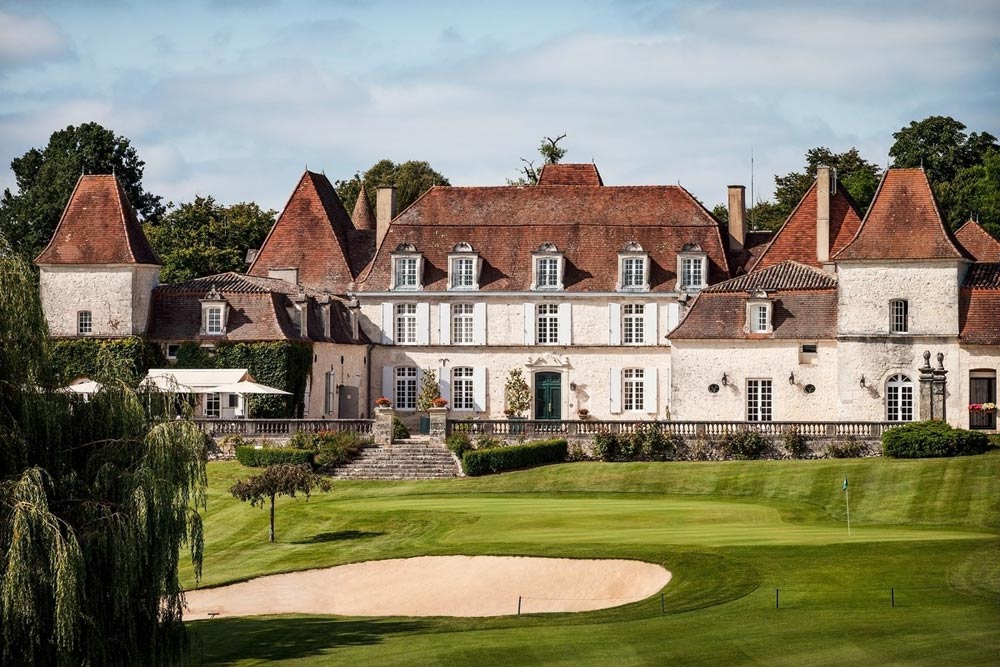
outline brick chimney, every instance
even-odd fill
[[[728,190],[728,203],[729,251],[738,252],[743,250],[745,244],[746,226],[745,187],[741,185],[729,185]]]
[[[817,259],[820,264],[827,264],[830,259],[830,205],[831,183],[831,171],[829,166],[818,166],[817,171],[816,195],[817,199],[817,217],[816,226],[817,234]]]
[[[385,186],[377,188],[376,208],[376,247],[380,246],[388,231],[390,222],[396,213],[396,191],[394,187],[386,187]]]

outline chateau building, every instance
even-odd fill
[[[921,169],[889,169],[864,216],[829,169],[820,168],[815,182],[776,234],[747,230],[743,187],[729,186],[729,223],[721,223],[681,186],[609,186],[593,164],[545,165],[537,186],[433,187],[402,212],[396,212],[394,190],[380,187],[373,216],[363,190],[350,217],[325,176],[306,171],[246,273],[202,277],[180,285],[157,285],[159,264],[114,176],[82,176],[49,246],[39,257],[43,302],[53,335],[106,337],[141,334],[160,345],[169,360],[185,343],[207,348],[232,341],[293,341],[311,348],[313,361],[300,413],[312,417],[365,417],[379,395],[390,399],[403,419],[415,421],[417,395],[424,372],[434,371],[453,418],[502,417],[507,409],[505,383],[510,370],[521,369],[533,395],[530,417],[541,419],[650,419],[756,421],[901,421],[938,417],[957,425],[996,430],[996,412],[969,407],[996,402],[1000,358],[1000,243],[972,220],[952,235],[941,217],[925,174]]]

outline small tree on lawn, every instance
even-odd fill
[[[308,464],[279,464],[268,466],[261,475],[249,477],[246,481],[238,480],[230,489],[231,495],[242,502],[248,502],[255,507],[259,505],[263,507],[265,500],[270,499],[270,542],[275,542],[275,497],[281,495],[295,497],[297,493],[302,493],[308,499],[313,489],[329,492],[331,485],[327,479],[314,473]]]
[[[508,374],[505,385],[505,389],[507,404],[507,412],[509,415],[520,416],[530,408],[531,402],[530,388],[524,378],[521,369],[512,369]]]
[[[440,398],[440,391],[435,370],[428,369],[423,371],[420,391],[416,400],[416,406],[419,411],[428,411],[433,405],[434,399]]]

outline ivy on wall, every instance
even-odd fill
[[[52,350],[54,365],[60,372],[60,384],[67,384],[77,378],[84,377],[103,383],[119,380],[134,386],[143,378],[149,368],[163,365],[164,361],[158,347],[138,336],[117,339],[76,338],[53,341]]]

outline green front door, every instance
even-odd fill
[[[557,420],[561,419],[561,373],[535,373],[535,419]]]

